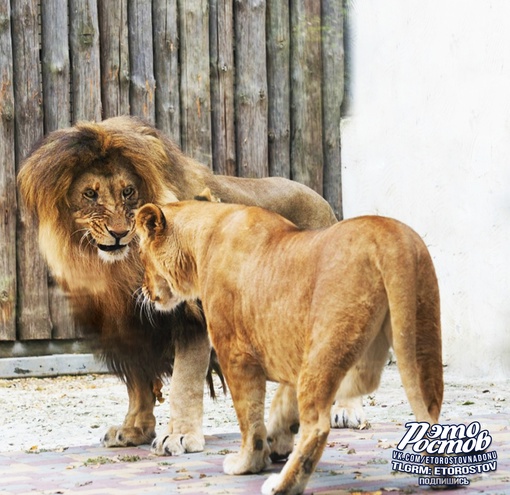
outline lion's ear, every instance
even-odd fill
[[[166,227],[166,220],[162,210],[154,204],[148,203],[139,209],[136,216],[136,227],[140,236],[142,234],[148,237],[151,237],[164,231]]]

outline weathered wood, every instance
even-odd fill
[[[12,52],[10,20],[10,8],[9,1],[1,0],[0,5],[0,340],[16,340],[16,283],[16,188],[15,184],[14,107]]]
[[[45,132],[47,133],[60,128],[68,127],[71,122],[70,93],[70,75],[68,17],[68,0],[54,0],[41,3],[41,26],[43,97]],[[53,328],[52,337],[59,339],[68,339],[76,337],[74,320],[68,302],[57,287],[49,285],[49,294],[50,314]]]
[[[233,4],[232,0],[210,0],[210,35],[211,97],[211,119],[213,162],[213,168],[217,173],[227,175],[236,175],[236,154],[234,108],[234,47]]]
[[[72,89],[73,121],[86,120],[101,120],[101,96],[100,73],[99,40],[99,29],[97,5],[96,0],[69,0],[70,10],[70,35],[72,78]]]
[[[40,50],[38,21],[39,15],[39,0],[11,0],[12,22],[12,39],[15,109],[16,121],[15,131],[16,139],[16,162],[18,167],[23,159],[27,157],[31,148],[43,135],[42,95],[41,87],[39,51]],[[35,219],[28,214],[24,205],[20,202],[17,239],[18,279],[18,334],[21,340],[51,338],[51,325],[49,312],[47,278],[47,270],[38,248]]]
[[[323,85],[322,89],[323,107],[324,186],[323,193],[325,198],[330,204],[339,219],[343,218],[342,203],[341,160],[341,134],[340,130],[341,110],[344,88],[344,60],[343,37],[343,9],[342,0],[322,0],[322,54],[323,70],[322,75]]]
[[[266,57],[265,0],[246,0],[235,3],[236,65],[236,85],[235,98],[238,174],[242,177],[263,177],[268,175],[267,82]]]
[[[152,22],[152,18],[151,3],[146,0],[129,0],[128,5],[130,70],[130,78],[131,82],[130,91],[130,99],[131,113],[145,119],[154,124],[155,122],[155,87],[153,53]]]
[[[209,57],[209,40],[208,33],[209,25],[207,0],[179,0],[180,59],[181,65],[181,142],[183,151],[204,164],[212,168],[211,118]]]
[[[291,168],[292,178],[310,187],[322,195],[323,185],[322,119],[321,79],[322,67],[321,59],[320,12],[320,2],[313,0],[291,0],[291,18],[292,30],[291,53],[291,85],[292,89],[291,108],[292,129],[291,134]]]
[[[70,76],[68,18],[68,0],[54,0],[41,3],[42,68],[44,115],[45,131],[49,132],[61,128],[69,126],[71,120],[70,113]]]
[[[130,82],[128,24],[128,0],[98,0],[98,12],[100,32],[101,91],[103,118],[107,118],[119,115],[126,115],[130,113],[129,92]]]
[[[156,98],[155,102],[156,126],[173,139],[176,143],[180,143],[180,93],[179,62],[178,58],[179,50],[177,0],[153,0],[152,6],[154,49],[154,71],[156,82]]]
[[[268,90],[268,155],[269,175],[290,178],[290,131],[291,127],[290,118],[290,46],[289,3],[278,0],[267,0],[267,68]]]

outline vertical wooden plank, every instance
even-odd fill
[[[53,0],[41,3],[42,72],[45,132],[48,133],[59,128],[69,127],[71,120],[70,97],[70,68],[69,53],[68,0]],[[70,307],[60,288],[54,282],[49,276],[49,298],[50,314],[53,328],[52,337],[59,339],[71,339],[76,337],[75,326]]]
[[[290,131],[291,127],[290,118],[290,48],[289,3],[278,0],[268,0],[267,7],[267,63],[268,95],[268,155],[269,175],[274,176],[279,176],[290,178]]]
[[[70,77],[68,15],[68,0],[52,0],[41,3],[41,16],[42,66],[44,114],[45,133],[50,132],[56,129],[69,126],[71,121],[70,112]]]
[[[130,67],[131,77],[130,96],[131,114],[141,117],[154,124],[155,120],[155,86],[153,56],[152,19],[151,2],[144,0],[129,0],[128,5],[128,12]]]
[[[322,195],[323,188],[322,118],[321,79],[322,68],[321,57],[321,42],[320,29],[321,15],[320,2],[313,0],[291,0],[291,21],[292,29],[291,52],[291,117],[292,121],[291,138],[291,166],[292,178],[310,187]]]
[[[177,0],[153,0],[152,7],[154,50],[154,71],[156,82],[156,91],[155,110],[157,127],[173,139],[176,143],[180,143],[180,99],[179,62],[178,58],[179,50]]]
[[[322,24],[323,84],[322,90],[323,96],[323,131],[324,165],[324,186],[323,195],[330,204],[339,219],[343,217],[342,205],[341,162],[341,136],[340,132],[341,110],[344,88],[343,8],[342,0],[322,0]]]
[[[101,97],[100,74],[99,43],[99,30],[97,4],[96,0],[69,0],[71,61],[72,71],[73,121],[86,120],[93,120],[97,121],[101,119]]]
[[[267,94],[266,39],[266,6],[264,0],[237,0],[235,6],[236,62],[236,84],[235,99],[238,172],[241,177],[263,177],[268,175],[268,157]]]
[[[12,53],[11,34],[10,2],[6,0],[0,0],[0,341],[16,339],[16,202],[14,135],[14,106]]]
[[[181,65],[181,140],[183,151],[205,165],[212,166],[211,119],[209,56],[209,34],[208,4],[207,0],[179,0],[180,61]]]
[[[234,49],[233,0],[210,0],[210,54],[211,76],[211,128],[212,134],[213,168],[215,172],[225,175],[236,175],[235,123],[234,118]]]
[[[130,114],[129,93],[130,80],[128,28],[128,0],[99,0],[98,4],[101,74],[101,90],[103,118]]]
[[[14,89],[16,123],[15,128],[16,150],[16,161],[18,167],[34,145],[43,135],[42,95],[40,73],[39,4],[39,0],[11,0]],[[18,329],[20,339],[46,339],[51,337],[51,325],[49,311],[47,276],[47,270],[39,251],[35,221],[21,202],[19,206],[19,216],[17,242],[18,276]]]

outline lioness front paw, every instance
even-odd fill
[[[168,434],[156,438],[152,443],[151,448],[151,452],[160,456],[166,456],[179,455],[185,453],[200,452],[204,450],[205,442],[203,435],[191,434]]]
[[[263,484],[261,488],[261,493],[264,495],[273,495],[276,491],[276,489],[280,483],[281,475],[277,474],[273,474],[268,477],[268,478]]]
[[[121,447],[136,446],[144,444],[149,444],[152,442],[156,435],[154,430],[150,429],[144,431],[142,428],[136,427],[127,427],[115,426],[109,428],[105,435],[101,439],[101,444],[106,447]]]
[[[228,454],[225,458],[223,464],[223,469],[226,474],[233,475],[239,475],[251,473],[258,473],[271,465],[271,460],[267,453],[262,453],[256,452],[252,455],[248,456],[241,453],[233,454]]]
[[[353,401],[346,404],[334,404],[331,410],[331,427],[336,428],[361,428],[367,425],[361,399],[358,401]]]

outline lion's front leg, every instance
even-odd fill
[[[127,387],[129,399],[129,404],[128,411],[122,426],[118,426],[110,427],[104,436],[101,441],[104,446],[109,447],[119,447],[134,446],[144,444],[150,444],[155,436],[155,417],[153,413],[155,401],[155,397],[152,384],[148,382],[135,381],[128,383]]]
[[[186,452],[199,452],[204,450],[205,442],[202,428],[203,416],[203,405],[204,383],[210,360],[211,347],[206,333],[205,332],[192,342],[185,345],[180,343],[176,345],[174,367],[170,385],[170,419],[167,431],[158,435],[152,444],[152,452],[158,455],[177,455]]]

